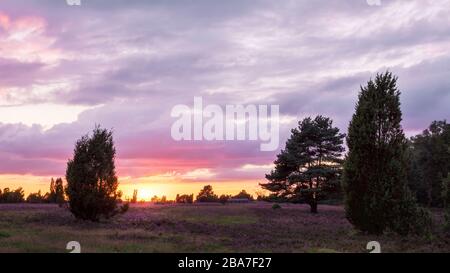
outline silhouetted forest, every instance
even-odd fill
[[[50,191],[42,195],[41,190],[36,193],[31,193],[25,198],[24,190],[20,187],[15,190],[11,190],[8,188],[3,189],[5,190],[0,190],[0,203],[21,203],[25,202],[30,203],[52,203],[63,204],[65,201],[65,197],[63,181],[60,177],[55,180],[52,178],[50,182]]]

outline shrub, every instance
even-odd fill
[[[277,210],[277,209],[281,209],[282,207],[277,203],[276,203],[272,205],[272,209]]]
[[[391,230],[401,235],[415,234],[416,235],[425,235],[431,233],[432,221],[431,215],[428,209],[420,207],[416,205],[416,201],[412,194],[408,191],[405,197],[394,206],[392,213],[393,217],[390,226]]]
[[[126,213],[129,209],[130,206],[128,202],[126,203],[122,206],[120,208],[120,213],[122,214]]]
[[[219,202],[223,204],[226,204],[228,201],[230,197],[229,195],[224,195],[224,194],[219,197]]]
[[[0,191],[0,203],[21,203],[25,201],[24,196],[24,192],[22,188],[21,187],[17,189],[13,191],[12,192],[9,188],[5,188],[2,193],[1,189]]]
[[[47,202],[45,194],[44,197],[41,193],[41,191],[38,191],[38,193],[30,193],[26,199],[26,202],[29,203],[43,203]]]

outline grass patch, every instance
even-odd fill
[[[314,249],[310,249],[307,253],[342,253],[333,249],[325,248],[312,248]]]
[[[215,207],[209,207],[206,209],[199,207],[195,207],[191,208],[187,207],[179,208],[167,208],[165,211],[165,215],[169,218],[173,220],[174,222],[182,220],[192,223],[198,223],[216,225],[226,226],[233,225],[247,225],[254,224],[258,222],[258,217],[250,211],[246,210],[240,210],[236,211],[234,207],[228,206],[219,206]]]
[[[277,210],[277,209],[281,209],[282,207],[277,203],[276,203],[272,205],[272,209]]]
[[[101,252],[116,253],[147,253],[156,252],[169,253],[224,252],[228,253],[255,252],[297,252],[320,253],[358,252],[367,253],[366,246],[369,241],[375,240],[381,242],[382,253],[397,252],[450,252],[450,242],[447,235],[442,228],[434,228],[432,239],[413,237],[403,237],[389,233],[376,237],[356,233],[346,219],[343,207],[321,205],[317,215],[309,214],[309,207],[302,205],[283,205],[283,209],[274,211],[271,203],[252,203],[254,204],[212,205],[131,207],[127,213],[111,220],[98,223],[76,221],[69,212],[52,206],[29,207],[25,205],[0,207],[0,253],[14,252],[49,253],[67,253],[66,246],[69,241],[80,241],[82,253],[96,253]],[[437,221],[443,222],[443,212],[434,212]]]
[[[12,236],[8,233],[4,231],[0,231],[0,239],[3,238],[8,238]]]
[[[257,222],[257,217],[245,215],[224,215],[220,216],[212,217],[205,215],[190,215],[183,218],[183,219],[189,222],[196,223],[212,224],[219,225],[227,226],[230,225],[247,225],[252,224]]]

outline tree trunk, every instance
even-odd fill
[[[313,199],[310,204],[310,212],[314,214],[318,213],[317,205],[318,207],[318,205],[316,200],[314,199]]]
[[[432,187],[433,189],[432,181],[433,180],[429,179],[429,186],[427,195],[428,199],[428,207],[431,208],[432,206]]]

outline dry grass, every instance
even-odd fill
[[[271,208],[272,204],[255,203],[253,204],[207,205],[179,205],[157,206],[148,204],[132,206],[128,213],[111,220],[98,223],[78,221],[65,209],[52,205],[0,205],[0,252],[66,252],[65,247],[68,241],[80,241],[83,252],[366,252],[365,246],[370,240],[380,241],[383,252],[450,252],[450,237],[441,230],[440,225],[444,216],[440,210],[433,211],[436,225],[431,236],[423,237],[402,237],[389,233],[382,236],[371,236],[360,234],[354,230],[345,218],[343,208],[338,206],[320,206],[318,215],[311,215],[307,206],[299,205],[282,205],[282,209],[275,210]]]

